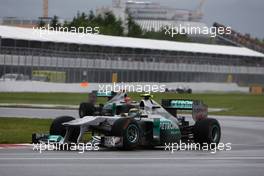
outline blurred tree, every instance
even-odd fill
[[[50,27],[53,27],[54,29],[59,27],[60,26],[58,18],[59,17],[55,15],[51,20],[50,25]]]
[[[46,23],[44,22],[42,18],[41,17],[38,23],[38,27],[43,28],[41,27],[45,27]]]
[[[121,20],[117,20],[115,16],[114,16],[112,12],[107,12],[101,15],[99,15],[95,16],[93,12],[91,10],[88,16],[84,13],[77,13],[77,16],[74,17],[72,21],[63,25],[69,28],[73,27],[78,28],[80,28],[79,32],[84,32],[81,27],[87,28],[88,27],[94,28],[99,26],[100,34],[118,36],[123,36],[123,31],[124,31]]]
[[[127,24],[128,28],[128,32],[127,36],[132,37],[140,37],[138,38],[142,37],[143,31],[139,25],[137,24],[136,23],[131,16],[132,15],[128,15]]]
[[[88,18],[89,20],[93,20],[95,17],[94,12],[91,10],[90,10]]]
[[[66,22],[62,25],[70,30],[72,26],[73,27],[78,28],[83,27],[85,28],[90,27],[92,28],[99,27],[100,33],[101,34],[105,35],[120,36],[124,36],[141,38],[156,39],[160,40],[181,41],[186,42],[190,41],[187,35],[176,35],[173,37],[170,36],[165,34],[165,29],[163,28],[156,32],[153,28],[151,31],[146,31],[142,29],[140,25],[137,24],[131,16],[132,15],[128,15],[127,22],[125,25],[120,18],[118,20],[112,12],[106,12],[102,14],[95,15],[93,11],[90,11],[88,15],[84,13],[77,12],[77,15],[71,20],[73,21]],[[124,25],[127,26],[127,34],[124,33]],[[80,30],[77,32],[86,32],[81,30]],[[54,15],[54,21],[56,20]]]

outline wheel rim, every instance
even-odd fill
[[[133,125],[129,125],[127,129],[127,138],[129,142],[134,143],[137,141],[138,137],[138,129],[136,125],[132,124]]]
[[[219,131],[219,127],[215,125],[214,127],[213,125],[212,132],[212,136],[213,142],[218,142],[219,136],[220,135]]]

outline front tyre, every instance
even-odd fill
[[[75,118],[68,116],[62,116],[60,117],[56,117],[58,118],[54,119],[50,127],[50,135],[59,135],[63,137],[65,137],[66,131],[66,127],[62,125],[64,124],[62,123],[68,122],[74,120],[75,120]],[[77,142],[78,137],[80,132],[80,129],[76,127],[76,128],[73,129],[71,135],[69,137],[69,141],[72,142]]]
[[[118,119],[114,124],[112,128],[112,135],[117,136],[119,136],[123,138],[123,149],[125,150],[129,150],[137,148],[140,143],[140,129],[136,121],[132,119],[126,118],[120,118],[122,119]]]
[[[203,119],[198,121],[197,120],[194,126],[193,132],[194,136],[194,140],[196,143],[205,144],[205,143],[209,145],[212,144],[218,145],[219,141],[220,143],[221,135],[221,129],[219,123],[216,119],[209,118],[205,118],[207,119]]]
[[[81,103],[79,107],[79,114],[80,118],[83,118],[85,116],[93,116],[96,110],[96,109],[92,103],[87,103],[83,102],[85,103]]]
[[[139,128],[137,124],[135,123],[130,123],[126,129],[125,130],[125,134],[124,132],[123,136],[125,140],[124,140],[126,145],[129,146],[134,144],[138,144],[139,140]]]

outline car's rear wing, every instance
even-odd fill
[[[92,91],[92,94],[96,95],[96,97],[113,97],[117,94],[115,92],[111,92],[99,91]]]
[[[207,118],[208,112],[208,106],[205,104],[200,100],[196,100],[180,99],[164,99],[161,104],[163,107],[164,108],[173,115],[177,116],[177,110],[192,110],[192,115],[195,120],[204,119],[202,118]]]
[[[171,109],[186,110],[192,110],[194,100],[193,102],[193,100],[177,99],[165,99],[167,100],[162,100],[162,106],[167,109]]]

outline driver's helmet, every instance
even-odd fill
[[[124,100],[126,104],[130,104],[131,102],[131,98],[127,96],[124,98]]]
[[[137,108],[131,108],[128,113],[128,116],[131,117],[139,117],[140,115],[140,110]]]
[[[88,102],[94,105],[96,104],[97,98],[96,93],[93,92],[89,94],[88,97]]]

